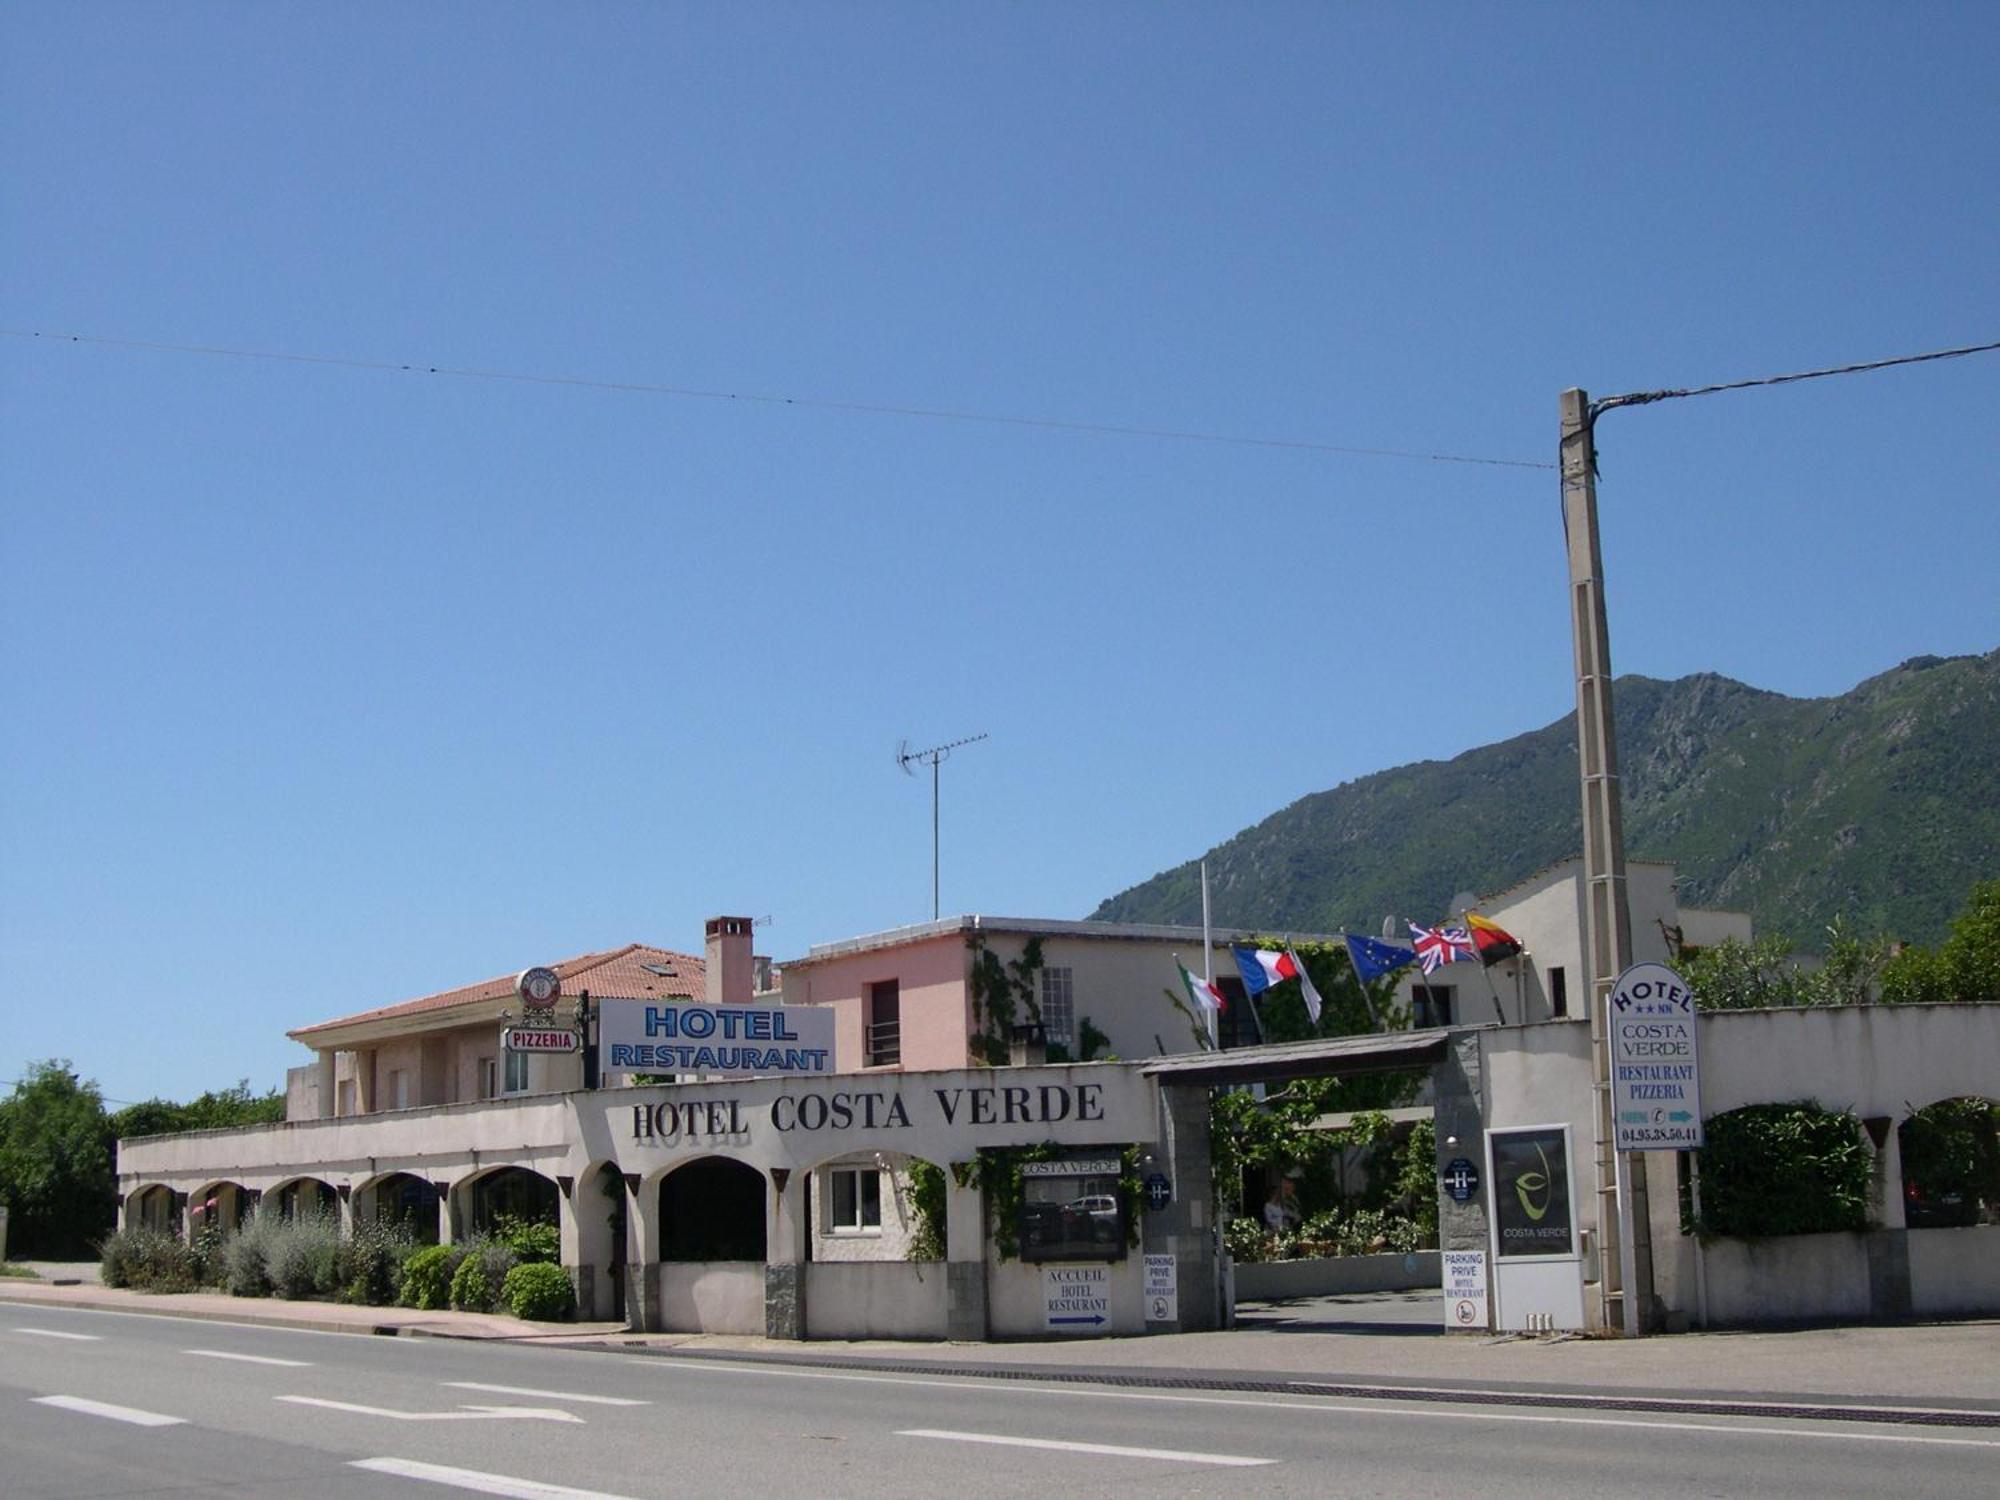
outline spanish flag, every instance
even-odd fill
[[[1466,912],[1465,923],[1472,937],[1483,966],[1488,967],[1518,955],[1524,950],[1520,941],[1495,923],[1472,912]]]

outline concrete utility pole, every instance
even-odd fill
[[[1612,705],[1612,680],[1596,500],[1593,419],[1587,392],[1571,388],[1560,398],[1563,505],[1568,552],[1576,678],[1585,894],[1584,931],[1596,1100],[1595,1148],[1602,1322],[1635,1337],[1646,1332],[1653,1300],[1653,1271],[1644,1152],[1616,1153],[1612,1113],[1608,995],[1631,960],[1632,947],[1618,767]]]

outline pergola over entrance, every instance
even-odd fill
[[[1172,1055],[1141,1064],[1141,1072],[1165,1085],[1236,1085],[1279,1082],[1311,1077],[1343,1077],[1405,1071],[1433,1066],[1448,1053],[1452,1032],[1448,1029],[1363,1035],[1235,1048],[1227,1051]]]

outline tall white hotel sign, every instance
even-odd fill
[[[605,998],[596,1000],[600,1065],[604,1075],[639,1073],[698,1073],[719,1077],[782,1076],[818,1076],[834,1072],[835,1012],[825,1006],[713,1006],[692,1001]]]
[[[1693,991],[1676,972],[1658,963],[1642,963],[1625,970],[1607,998],[1616,1151],[1699,1149],[1704,1144]]]

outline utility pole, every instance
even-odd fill
[[[1586,392],[1571,388],[1560,396],[1563,507],[1568,554],[1576,679],[1585,894],[1585,946],[1596,1101],[1594,1145],[1602,1323],[1635,1337],[1647,1331],[1654,1285],[1645,1153],[1617,1153],[1612,1115],[1608,995],[1631,960],[1632,947],[1617,754],[1612,705],[1612,679],[1595,486],[1594,414]]]
[[[940,795],[939,766],[955,749],[987,739],[989,734],[983,732],[922,751],[911,751],[906,740],[897,752],[897,764],[907,774],[914,775],[910,768],[912,764],[928,764],[932,771],[933,797],[933,921],[939,918],[939,840],[940,830],[939,799]]]

